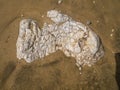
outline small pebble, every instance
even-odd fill
[[[44,16],[45,15],[40,16],[43,18]]]
[[[111,38],[113,35],[114,34],[110,34]]]
[[[87,25],[91,25],[93,23],[91,21],[87,21],[86,23]]]
[[[93,1],[93,5],[94,4],[97,2]]]
[[[99,20],[95,21],[98,23],[99,23]]]
[[[58,0],[58,4],[61,4],[62,2],[62,0]]]
[[[80,66],[79,68],[80,72],[82,69]]]
[[[114,29],[112,29],[112,32],[114,32]]]

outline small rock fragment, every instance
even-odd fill
[[[44,16],[45,15],[40,16],[43,18]]]
[[[97,2],[93,1],[93,5],[94,4]]]
[[[116,30],[112,29],[112,33],[113,32]]]
[[[114,34],[110,34],[111,38],[113,35]]]
[[[93,23],[91,21],[87,21],[86,23],[87,25],[91,25]]]
[[[98,23],[99,23],[99,20],[95,21]]]
[[[61,4],[62,2],[62,0],[58,0],[58,4]]]

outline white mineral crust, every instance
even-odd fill
[[[47,12],[47,18],[49,18],[51,19],[51,23],[45,22],[42,28],[40,29],[38,26],[36,21],[31,19],[23,19],[20,23],[19,34],[16,45],[17,49],[17,58],[20,59],[25,59],[25,61],[30,63],[31,62],[39,58],[42,58],[48,55],[57,51],[58,50],[60,50],[64,52],[66,56],[70,56],[75,58],[76,60],[76,65],[79,67],[86,65],[90,66],[92,65],[100,59],[104,54],[103,48],[99,38],[90,28],[81,23],[74,20],[70,17],[64,14],[62,14],[58,11],[54,10],[51,10]]]

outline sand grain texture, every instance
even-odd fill
[[[114,53],[119,53],[120,50],[119,45],[120,41],[119,39],[120,17],[120,11],[119,13],[120,7],[120,1],[118,0],[88,0],[63,0],[61,4],[58,5],[58,4],[57,0],[19,0],[21,1],[15,0],[10,1],[8,0],[0,0],[0,90],[118,90],[118,86],[116,80],[119,78],[115,78],[116,74],[119,74],[119,68],[118,70],[119,65],[116,62]],[[75,59],[66,57],[61,51],[58,51],[49,56],[44,58],[44,60],[39,60],[29,64],[23,61],[19,61],[16,57],[16,41],[18,36],[19,24],[20,20],[26,18],[31,18],[40,21],[38,26],[42,26],[45,18],[40,17],[51,9],[55,9],[60,10],[64,13],[70,16],[77,21],[79,21],[85,24],[89,19],[92,23],[90,26],[97,34],[100,37],[104,47],[105,51],[105,56],[100,61],[90,68],[86,66],[82,69],[82,73],[80,76],[79,71],[74,63],[75,63]],[[114,33],[111,29],[115,29]],[[111,32],[114,35],[110,36]],[[118,59],[119,55],[117,58]]]

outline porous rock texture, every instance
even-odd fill
[[[39,28],[39,27],[36,21],[32,19],[22,19],[20,23],[19,34],[16,45],[17,49],[17,58],[20,59],[25,59],[25,61],[29,63],[39,58],[42,58],[58,50],[60,50],[64,52],[66,56],[74,57],[76,60],[76,65],[79,67],[86,65],[90,66],[92,65],[100,59],[104,54],[103,46],[102,45],[98,36],[87,26],[86,26],[83,24],[74,20],[70,17],[64,14],[61,14],[59,11],[55,10],[51,10],[47,12],[47,19],[48,17],[51,21],[51,23],[47,22],[45,22],[42,28]]]

